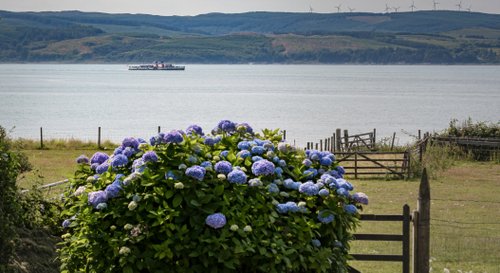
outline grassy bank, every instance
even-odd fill
[[[468,161],[454,161],[442,169],[436,170],[431,180],[431,264],[434,272],[442,272],[446,268],[454,272],[500,272],[500,203],[497,197],[500,184],[500,164],[488,162],[484,163]],[[358,191],[365,192],[370,198],[370,203],[363,213],[384,214],[400,214],[404,204],[409,204],[413,211],[416,207],[419,179],[404,181],[399,180],[369,179],[358,180],[350,179]],[[41,176],[44,184],[70,178],[76,167],[75,158],[82,154],[90,156],[97,151],[96,147],[51,148],[47,150],[31,149],[24,150],[33,166],[39,171],[32,172],[19,180],[21,186],[28,187],[37,176]],[[362,253],[397,254],[401,253],[401,243],[372,243],[363,241],[353,243],[352,253]],[[377,273],[401,272],[401,263],[352,262],[353,266],[363,272]],[[358,233],[376,233],[397,234],[401,232],[400,224],[366,222],[361,224]]]

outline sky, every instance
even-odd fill
[[[416,10],[433,10],[435,1],[437,9],[458,10],[461,2],[461,10],[470,10],[475,12],[494,13],[500,14],[500,0],[382,0],[0,0],[0,10],[17,11],[50,11],[71,10],[90,11],[112,13],[137,13],[161,15],[196,15],[214,12],[231,13],[238,13],[252,11],[309,12],[312,8],[312,12],[325,13],[344,12],[384,12],[388,6],[392,11],[411,11],[412,1]]]

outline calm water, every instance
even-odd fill
[[[208,131],[222,119],[250,123],[255,129],[270,128],[287,129],[287,139],[301,145],[308,141],[314,141],[330,136],[337,128],[348,129],[352,133],[368,132],[377,127],[379,137],[390,136],[395,131],[401,144],[411,139],[405,132],[416,134],[417,130],[432,131],[445,129],[452,118],[482,120],[497,122],[500,118],[500,66],[399,66],[321,65],[187,65],[186,71],[128,71],[126,65],[113,65],[1,64],[0,69],[0,125],[9,129],[15,127],[11,134],[15,137],[39,138],[39,127],[44,127],[44,138],[69,138],[96,139],[98,125],[102,127],[103,137],[117,141],[127,136],[150,138],[160,125],[163,131],[182,129],[193,123],[198,124]]]

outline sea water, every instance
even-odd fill
[[[331,136],[336,128],[348,129],[350,134],[369,132],[376,128],[378,139],[391,136],[396,131],[396,143],[403,144],[411,140],[418,131],[440,131],[446,128],[452,119],[499,122],[500,118],[500,66],[354,65],[186,65],[186,71],[128,71],[127,65],[59,64],[0,64],[0,125],[9,130],[11,136],[37,139],[42,126],[45,138],[66,138],[97,139],[97,127],[102,127],[102,138],[118,141],[127,136],[148,138],[156,133],[159,125],[164,132],[174,129],[183,129],[192,124],[199,124],[207,133],[222,119],[249,123],[257,131],[264,128],[279,128],[287,131],[287,140],[303,146],[307,141],[317,141]]]

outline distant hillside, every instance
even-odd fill
[[[87,62],[147,62],[155,60],[190,63],[244,63],[249,62],[278,63],[500,63],[500,15],[467,12],[445,11],[426,11],[382,14],[368,13],[341,13],[329,14],[256,12],[237,14],[224,14],[216,13],[193,16],[156,16],[152,15],[89,13],[76,11],[54,12],[16,12],[0,11],[0,62],[38,62],[42,61]]]

